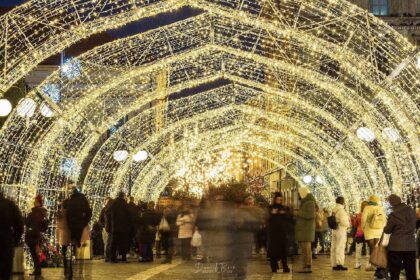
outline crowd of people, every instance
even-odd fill
[[[178,255],[185,261],[195,259],[201,262],[210,262],[220,264],[229,264],[236,279],[245,279],[248,260],[264,246],[273,274],[280,270],[279,261],[283,272],[289,274],[288,257],[300,248],[301,268],[296,269],[296,273],[312,273],[312,260],[319,254],[329,252],[332,271],[347,271],[345,256],[354,246],[355,254],[354,269],[361,269],[363,251],[373,254],[378,246],[387,244],[388,267],[376,266],[368,260],[365,267],[366,271],[374,271],[375,279],[387,279],[389,273],[392,280],[399,279],[400,271],[404,269],[407,280],[416,280],[416,242],[415,237],[417,222],[415,210],[403,203],[398,195],[391,195],[386,199],[393,211],[387,217],[380,198],[374,195],[361,203],[360,212],[355,215],[349,215],[344,197],[336,197],[336,203],[331,212],[320,206],[308,188],[300,187],[298,191],[300,201],[298,209],[294,209],[286,205],[281,193],[275,193],[272,204],[267,207],[256,204],[255,199],[250,196],[243,200],[229,200],[221,194],[216,194],[203,198],[199,205],[190,202],[177,205],[156,206],[152,201],[135,203],[133,197],[127,197],[122,191],[114,198],[107,197],[97,220],[92,222],[92,211],[86,198],[81,192],[74,188],[70,196],[61,203],[55,219],[56,240],[63,257],[64,272],[67,276],[72,273],[72,256],[77,247],[82,246],[87,239],[92,239],[94,255],[103,255],[106,262],[113,263],[127,263],[129,256],[136,256],[139,262],[152,262],[163,255],[162,264],[171,263],[174,255]],[[0,279],[9,279],[14,246],[19,244],[23,235],[34,264],[33,276],[42,275],[38,252],[43,234],[48,231],[49,225],[47,210],[43,206],[43,197],[36,196],[32,210],[23,218],[17,206],[0,194]],[[353,244],[348,244],[348,237],[354,238]],[[89,224],[93,224],[92,233],[88,230]],[[331,240],[328,246],[326,239]]]

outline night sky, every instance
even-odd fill
[[[15,6],[20,4],[24,2],[26,0],[0,0],[0,6],[4,6],[6,7],[11,6]]]

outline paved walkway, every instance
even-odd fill
[[[215,273],[216,264],[199,264],[195,262],[185,262],[175,259],[174,263],[167,265],[161,265],[159,259],[154,263],[138,263],[134,261],[128,264],[109,264],[99,260],[90,261],[86,261],[82,264],[76,265],[73,279],[78,280],[118,280],[122,279],[135,280],[208,280],[233,279],[230,273],[231,267],[222,264],[218,266],[219,273]],[[338,271],[332,271],[329,264],[329,256],[325,255],[321,255],[314,261],[312,274],[300,274],[293,271],[299,269],[299,263],[298,259],[291,263],[292,273],[288,274],[278,273],[272,275],[268,262],[262,257],[257,257],[248,262],[247,279],[252,280],[263,280],[274,279],[283,280],[290,279],[297,280],[314,279],[337,280],[345,279],[348,280],[364,280],[373,279],[373,273],[353,269],[354,260],[351,256],[347,258],[347,263],[350,270],[346,272]],[[58,280],[64,279],[62,269],[43,269],[43,279],[48,280]],[[33,277],[25,276],[15,276],[12,280],[25,279],[34,279]]]

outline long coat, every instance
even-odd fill
[[[295,237],[296,242],[313,242],[315,238],[315,226],[316,209],[315,205],[316,205],[315,199],[310,192],[306,197],[301,200],[301,204],[296,218]]]
[[[134,218],[132,217],[132,213],[129,206],[124,198],[116,198],[106,210],[105,215],[106,219],[109,223],[109,228],[110,232],[114,233],[118,232],[127,233],[131,233],[132,231]]]
[[[70,233],[67,222],[66,215],[66,210],[62,209],[59,214],[56,220],[56,235],[57,241],[60,246],[66,246],[70,244]]]
[[[42,207],[34,207],[28,215],[25,222],[26,227],[25,236],[25,241],[28,246],[32,246],[41,243],[42,232],[44,232],[48,229],[47,210]]]
[[[142,215],[138,221],[138,223],[137,240],[141,242],[142,243],[151,243],[155,241],[155,239],[157,228],[160,223],[161,219],[161,214],[153,210],[147,209]]]
[[[415,235],[416,227],[416,215],[414,209],[405,204],[401,203],[394,208],[392,213],[390,214],[386,225],[384,229],[384,233],[391,234],[388,247],[388,251],[416,251]]]
[[[293,221],[292,214],[289,207],[281,205],[273,205],[269,207],[268,230],[268,256],[271,258],[280,258],[287,257],[290,239],[290,235],[293,231]]]

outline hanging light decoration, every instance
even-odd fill
[[[9,115],[12,110],[12,105],[9,100],[5,99],[0,99],[0,117],[4,117]]]
[[[119,162],[124,161],[128,158],[128,153],[129,155],[128,151],[124,150],[118,150],[113,153],[113,157],[115,160]]]
[[[305,175],[303,178],[303,182],[306,184],[310,184],[313,180],[313,177],[310,175]]]
[[[373,142],[376,138],[375,133],[370,129],[366,127],[361,127],[357,129],[356,133],[358,138],[364,141],[369,142]]]
[[[17,114],[22,117],[31,117],[34,115],[37,105],[35,101],[33,99],[29,98],[23,98],[19,103],[17,107]]]
[[[146,151],[142,150],[138,151],[137,153],[133,155],[133,160],[137,162],[145,161],[148,157],[148,153]]]
[[[400,134],[399,133],[395,128],[387,127],[388,128],[384,128],[382,134],[384,138],[386,138],[392,142],[396,142],[400,140],[401,138]]]
[[[54,116],[54,112],[49,108],[47,104],[43,103],[40,108],[40,111],[41,115],[42,115],[47,118],[50,118]]]
[[[324,179],[320,176],[318,174],[315,178],[315,181],[319,184],[323,184],[324,183]]]

